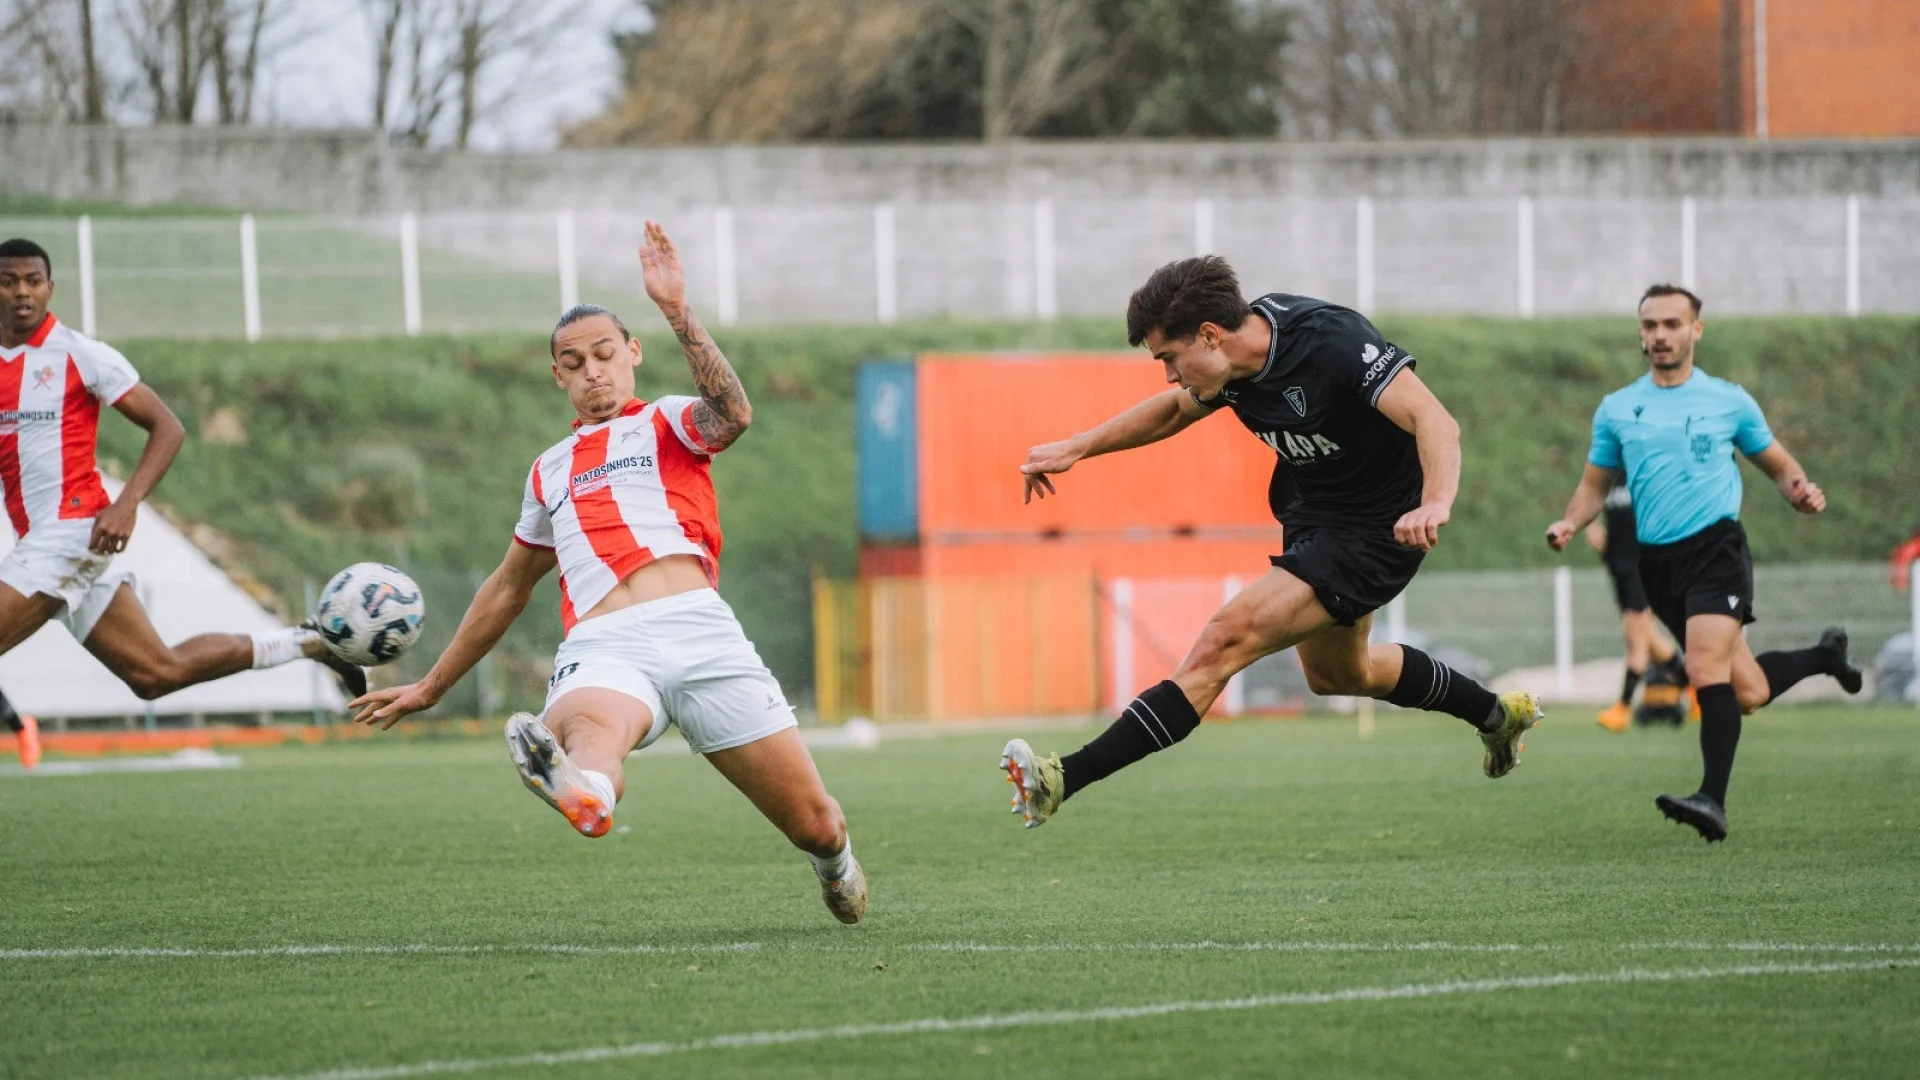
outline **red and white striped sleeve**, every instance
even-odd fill
[[[141,381],[139,374],[123,354],[105,343],[81,337],[71,355],[81,377],[81,382],[93,396],[106,405],[112,406]]]
[[[680,442],[693,452],[705,456],[710,456],[721,451],[725,447],[710,445],[702,438],[693,420],[693,411],[702,399],[691,396],[667,396],[656,400],[655,405],[668,420],[668,425]]]
[[[545,492],[540,468],[542,459],[536,459],[526,483],[520,517],[514,531],[514,540],[523,546],[550,551],[555,547],[552,514],[545,499]]]

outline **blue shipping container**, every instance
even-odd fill
[[[857,373],[857,420],[856,437],[859,532],[864,539],[911,540],[918,536],[917,390],[916,365],[910,361],[873,361],[862,364]]]

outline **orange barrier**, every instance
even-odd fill
[[[1085,715],[1097,709],[1100,694],[1099,609],[1093,578],[1084,576],[883,578],[852,583],[815,581],[816,690],[819,709],[825,717],[865,713],[879,719],[953,720],[997,716]]]
[[[339,741],[358,741],[381,735],[400,738],[492,736],[497,730],[496,722],[481,720],[402,721],[389,732],[354,724],[183,728],[154,730],[59,732],[42,730],[41,745],[48,752],[78,756],[94,756],[162,752],[215,747],[278,746],[294,743],[310,745]],[[10,733],[0,737],[0,760],[18,754],[16,738]]]

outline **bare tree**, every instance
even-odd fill
[[[30,2],[16,7],[10,5],[0,26],[0,47],[5,49],[10,62],[0,66],[0,89],[7,98],[46,105],[69,117],[79,117],[84,107],[84,64],[78,27],[67,17],[72,12]]]
[[[373,127],[379,131],[387,128],[395,66],[402,28],[418,0],[360,0],[370,21],[374,44],[374,68],[375,80],[370,114]]]
[[[1104,36],[1086,0],[940,0],[945,11],[977,37],[983,47],[982,96],[983,139],[995,144],[1028,133],[1047,119],[1079,103],[1110,75],[1112,59],[1124,52]]]
[[[1287,93],[1289,128],[1300,134],[1325,138],[1557,133],[1564,128],[1563,90],[1570,58],[1585,42],[1565,0],[1297,0],[1293,59]]]
[[[624,42],[627,71],[623,96],[605,113],[568,134],[571,142],[583,145],[707,142],[747,142],[832,136],[847,128],[861,89],[922,25],[925,0],[655,0],[652,28]]]
[[[103,81],[98,62],[98,52],[93,13],[94,0],[79,0],[83,78],[83,118],[85,122],[97,124],[105,121],[105,98]]]

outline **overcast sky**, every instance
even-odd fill
[[[362,0],[296,0],[288,6],[289,19],[276,30],[269,64],[263,69],[257,120],[264,124],[334,127],[366,127],[370,122],[373,75],[373,32]],[[547,51],[541,63],[516,80],[519,88],[506,107],[476,128],[473,143],[479,149],[541,149],[555,145],[560,126],[596,114],[617,92],[618,64],[609,36],[616,27],[645,27],[645,13],[634,0],[586,0],[587,13],[563,44]]]

